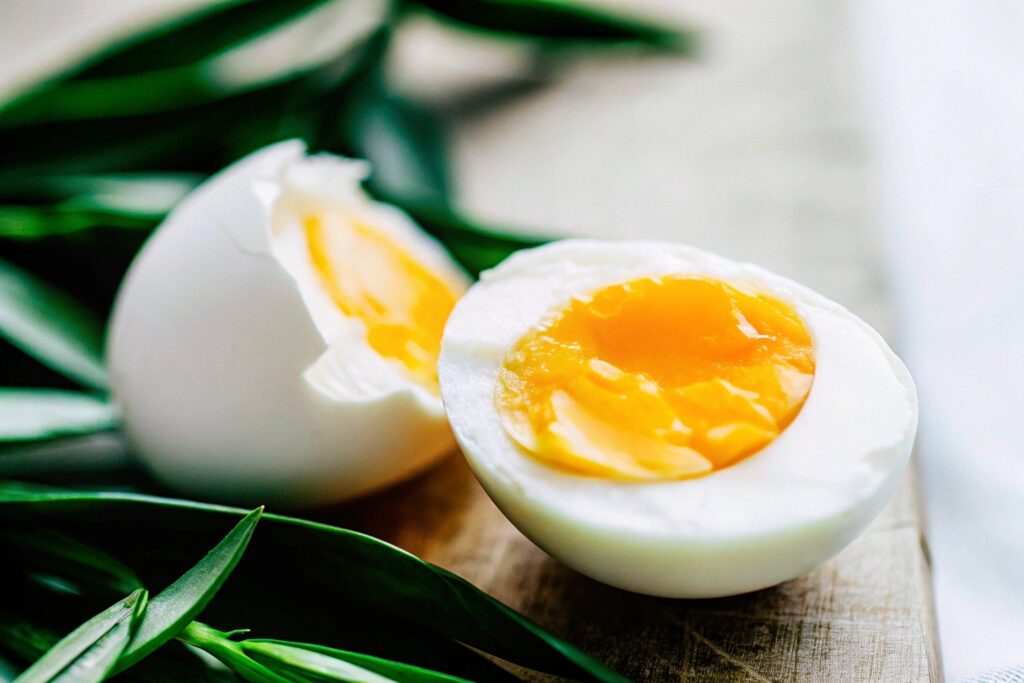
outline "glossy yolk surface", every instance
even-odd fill
[[[496,403],[506,432],[538,460],[567,471],[599,477],[630,480],[664,480],[700,476],[749,456],[773,440],[796,416],[809,393],[815,369],[811,337],[794,311],[782,302],[762,294],[747,292],[716,280],[675,276],[640,279],[604,288],[551,313],[507,352],[498,376]]]
[[[311,262],[329,296],[344,315],[357,318],[365,324],[368,344],[381,355],[396,362],[416,381],[433,392],[438,393],[437,362],[444,325],[459,295],[452,286],[416,259],[386,234],[340,214],[330,214],[305,216],[303,223]]]

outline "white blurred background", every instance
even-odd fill
[[[923,475],[944,664],[951,679],[996,666],[1024,665],[1024,67],[1024,4],[1008,0],[796,0],[647,1],[613,3],[705,30],[705,50],[698,62],[613,56],[576,65],[549,86],[494,110],[465,101],[448,115],[455,126],[455,166],[460,198],[473,212],[491,219],[552,229],[562,234],[662,238],[685,241],[777,269],[831,295],[886,331],[910,366],[922,397],[919,463]],[[8,92],[146,20],[204,0],[0,0],[0,93]],[[515,48],[486,51],[469,38],[456,45],[440,41],[429,26],[412,26],[395,65],[402,85],[417,95],[443,104],[481,78],[517,72],[527,58]],[[856,263],[836,243],[858,243]],[[849,291],[870,292],[861,300],[850,300]],[[882,291],[893,305],[876,306]]]

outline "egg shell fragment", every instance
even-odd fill
[[[290,141],[270,146],[235,163],[199,187],[172,211],[132,264],[117,298],[109,332],[108,359],[112,385],[128,439],[144,464],[166,485],[200,497],[230,501],[300,505],[332,502],[361,495],[416,474],[450,450],[454,444],[439,399],[403,375],[368,347],[358,325],[332,322],[332,329],[317,325],[303,284],[283,266],[271,245],[271,208],[286,187],[288,168],[307,186],[320,182],[319,197],[329,203],[335,186],[337,201],[355,206],[403,237],[403,244],[458,282],[467,280],[447,254],[400,212],[342,185],[354,162],[330,157],[307,157],[302,142]]]

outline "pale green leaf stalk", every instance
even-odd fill
[[[86,622],[58,643],[40,659],[16,679],[15,683],[97,683],[105,679],[130,641],[132,634],[145,610],[147,594],[144,589],[139,589]]]
[[[243,679],[252,683],[297,683],[294,678],[278,674],[270,668],[254,660],[245,653],[240,645],[230,639],[228,635],[199,622],[191,622],[179,635],[180,640],[213,656]]]
[[[137,662],[174,637],[203,610],[231,574],[244,552],[263,511],[261,507],[248,513],[217,546],[212,549],[202,560],[166,589],[150,601],[145,616],[130,643],[118,662],[114,672],[123,671]]]
[[[392,681],[398,683],[469,683],[465,679],[432,670],[367,655],[323,646],[268,639],[250,639],[240,643],[243,650],[261,661],[272,660],[292,670],[317,675],[328,679],[356,683],[377,683],[381,681]]]

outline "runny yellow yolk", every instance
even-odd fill
[[[343,314],[361,320],[366,327],[368,344],[379,354],[400,364],[410,377],[434,393],[438,393],[437,364],[443,328],[458,296],[457,291],[388,236],[370,226],[338,214],[305,216],[303,223],[311,262],[325,290]]]
[[[690,478],[729,466],[766,446],[796,417],[810,390],[815,368],[811,337],[795,312],[781,301],[710,279],[674,276],[641,279],[606,287],[589,296],[574,298],[566,307],[556,310],[508,350],[498,376],[495,401],[506,432],[537,460],[567,471],[604,478],[642,481]]]

